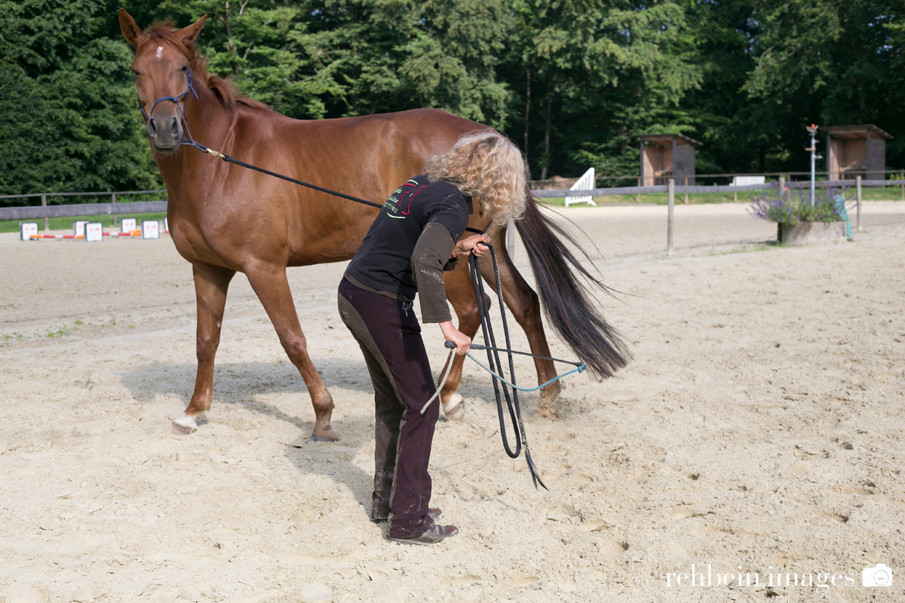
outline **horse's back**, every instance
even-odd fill
[[[299,122],[297,130],[285,133],[297,143],[291,172],[319,186],[381,205],[395,189],[407,180],[419,174],[430,156],[448,150],[462,134],[487,127],[436,109],[415,109],[401,112]],[[299,265],[348,259],[358,247],[377,210],[342,198],[327,199],[324,193],[316,193],[307,189],[297,189],[286,210],[286,222],[289,226],[290,264]]]
[[[402,171],[400,175],[406,178],[416,175],[430,155],[447,151],[462,134],[488,128],[480,124],[441,110],[423,108],[397,112],[331,119],[308,122],[322,144],[321,148],[340,146],[348,153],[362,155],[357,159],[361,164],[380,165],[383,173],[395,165]]]

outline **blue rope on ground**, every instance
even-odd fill
[[[844,219],[846,226],[845,232],[847,240],[852,240],[852,229],[845,203],[844,195],[839,195],[835,198],[835,202],[838,214]]]
[[[466,353],[466,356],[476,363],[476,364],[496,378],[508,386],[523,392],[531,392],[539,390],[556,381],[576,372],[580,373],[584,371],[587,366],[583,363],[579,364],[577,368],[557,376],[538,386],[533,388],[522,388],[510,382],[506,379],[483,364],[469,353]]]

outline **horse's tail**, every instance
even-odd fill
[[[579,279],[579,275],[608,294],[610,290],[583,266],[565,244],[578,246],[573,237],[560,226],[541,213],[533,196],[528,193],[525,215],[514,222],[527,250],[545,312],[556,331],[592,372],[601,377],[610,377],[619,369],[626,366],[631,357],[627,346],[619,334],[605,319],[594,302],[587,286]]]

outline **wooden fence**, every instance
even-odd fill
[[[48,219],[54,217],[68,217],[136,214],[166,212],[167,202],[163,200],[155,201],[117,202],[118,197],[133,195],[155,195],[165,192],[160,190],[102,193],[52,193],[0,196],[0,200],[14,198],[41,198],[41,206],[12,207],[0,208],[0,220],[22,220],[43,218],[48,230]],[[540,198],[627,196],[664,193],[668,194],[667,252],[672,253],[672,241],[673,207],[676,194],[691,194],[719,193],[723,194],[772,189],[785,186],[785,179],[781,176],[777,182],[737,185],[678,185],[671,179],[667,185],[600,188],[581,190],[562,189],[558,190],[532,190],[533,195]],[[905,187],[905,180],[864,180],[859,176],[854,180],[816,181],[815,186],[819,188],[839,188],[855,186],[857,205],[857,229],[861,229],[861,187]],[[49,205],[47,198],[85,196],[102,197],[110,195],[112,201],[108,203]],[[806,181],[794,181],[800,185]],[[511,239],[506,245],[512,245]]]
[[[150,190],[148,191],[134,191],[91,193],[84,192],[70,193],[39,193],[23,195],[0,195],[0,200],[19,198],[40,198],[41,202],[40,206],[6,207],[0,208],[0,220],[23,220],[44,218],[46,231],[49,218],[106,215],[118,215],[156,213],[166,212],[167,200],[120,202],[121,197],[141,195],[161,195],[166,191],[160,190]],[[110,203],[66,204],[53,205],[48,203],[48,199],[58,198],[89,197],[111,197]]]

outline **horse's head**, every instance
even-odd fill
[[[171,153],[178,150],[183,136],[183,113],[191,95],[198,96],[192,86],[192,62],[197,56],[195,41],[206,19],[206,14],[193,24],[178,30],[158,28],[147,34],[142,32],[133,19],[123,8],[119,10],[119,19],[121,30],[126,40],[135,47],[135,57],[131,67],[135,77],[139,105],[146,118],[149,137],[153,150],[164,153]]]

